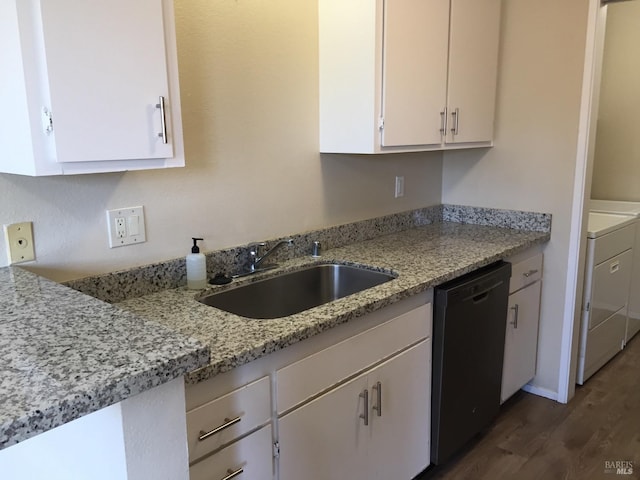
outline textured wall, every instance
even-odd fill
[[[103,174],[69,177],[35,178],[0,174],[0,223],[34,220],[37,261],[28,267],[55,280],[66,280],[181,256],[189,252],[190,236],[204,236],[204,251],[441,203],[441,153],[411,154],[374,157],[318,154],[318,85],[317,2],[290,0],[175,0],[178,48],[187,168],[156,171]],[[147,243],[109,250],[104,209],[145,205]],[[405,198],[393,199],[395,175],[405,175]],[[0,265],[6,265],[4,237],[0,235]]]
[[[592,190],[592,198],[617,200],[640,201],[640,123],[638,119],[640,108],[640,53],[638,49],[640,42],[640,2],[620,2],[608,6],[600,102],[597,130]]]
[[[444,155],[443,180],[443,203],[474,205],[488,207],[502,207],[552,213],[552,239],[545,250],[544,275],[537,374],[534,385],[552,394],[557,392],[568,263],[570,254],[569,241],[574,175],[576,164],[578,131],[587,21],[588,3],[582,0],[543,0],[535,1],[503,1],[502,31],[498,88],[495,146],[481,158],[469,152],[448,152]]]

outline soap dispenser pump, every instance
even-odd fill
[[[202,289],[206,288],[206,260],[204,254],[201,254],[197,242],[203,240],[202,238],[198,238],[192,237],[193,242],[193,246],[191,250],[191,254],[188,254],[186,258],[187,280],[187,287],[190,289]]]

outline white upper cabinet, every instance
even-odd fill
[[[451,0],[451,27],[449,45],[449,69],[447,99],[448,118],[447,133],[445,140],[446,144],[460,144],[479,143],[490,144],[493,139],[498,59],[500,20],[500,0]]]
[[[449,9],[448,1],[400,0],[386,0],[384,4],[382,102],[381,118],[385,121],[381,131],[381,147],[395,147],[429,145],[440,145],[442,137],[440,113],[443,109],[446,92],[447,70],[447,52]]]
[[[319,0],[320,151],[338,153],[378,153],[433,150],[452,148],[483,147],[492,146],[499,35],[500,0],[334,0]]]
[[[0,70],[11,73],[3,76],[0,100],[8,108],[0,118],[0,138],[4,151],[0,161],[0,172],[32,175],[74,174],[184,166],[173,5],[171,0],[112,0],[108,2],[67,0],[3,0],[0,4],[0,27],[3,50],[0,54]]]

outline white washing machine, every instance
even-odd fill
[[[590,211],[594,212],[611,213],[631,216],[637,219],[634,247],[630,294],[628,304],[628,317],[625,341],[627,342],[636,334],[640,331],[640,202],[615,201],[607,200],[598,200],[592,199],[590,202]]]
[[[633,249],[637,218],[625,215],[589,212],[584,292],[579,353],[577,383],[582,384],[622,349],[625,343],[629,292],[633,262]]]

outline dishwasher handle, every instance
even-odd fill
[[[489,293],[497,288],[505,282],[502,280],[500,280],[495,283],[479,292],[475,292],[471,295],[467,297],[462,300],[464,302],[472,300],[474,304],[482,303],[484,301],[489,297]]]

